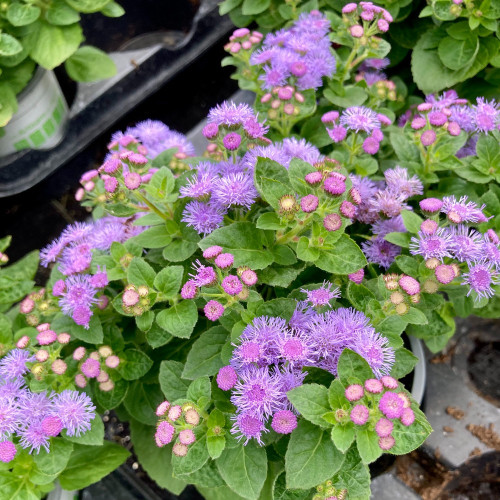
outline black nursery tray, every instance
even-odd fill
[[[41,181],[82,152],[90,143],[120,120],[123,116],[161,88],[211,47],[225,39],[232,27],[229,19],[218,15],[217,0],[203,0],[187,32],[182,30],[158,30],[133,36],[146,29],[156,29],[151,23],[141,23],[140,18],[134,23],[126,25],[133,38],[123,46],[126,50],[109,53],[117,65],[118,73],[114,78],[92,84],[79,84],[70,109],[70,115],[65,137],[59,145],[49,151],[27,150],[0,159],[0,197],[5,197],[25,191]],[[108,22],[117,20],[99,20],[93,31],[106,41]],[[170,2],[154,0],[156,7],[160,6],[165,12],[177,7]],[[107,42],[111,48],[124,40],[110,37]],[[146,9],[149,0],[140,4]],[[185,28],[186,18],[179,28]],[[94,42],[91,36],[88,42]],[[198,84],[203,87],[203,80]]]

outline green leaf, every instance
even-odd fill
[[[342,108],[346,108],[354,106],[359,106],[367,100],[368,96],[367,92],[363,88],[355,86],[345,87],[345,95],[338,95],[333,92],[330,88],[324,89],[324,96],[332,103]]]
[[[111,17],[114,18],[124,16],[125,12],[124,8],[119,4],[118,3],[111,0],[102,8],[101,13],[107,17]]]
[[[97,12],[104,8],[110,0],[65,0],[69,5],[76,10],[83,13],[90,13]]]
[[[340,450],[344,454],[349,448],[354,440],[356,434],[354,425],[352,422],[348,422],[345,426],[340,424],[334,426],[331,431],[331,438],[336,448]]]
[[[149,371],[153,364],[153,362],[146,354],[139,350],[135,349],[126,349],[120,356],[120,363],[117,370],[124,379],[130,381],[138,379],[145,375]]]
[[[73,451],[73,444],[67,440],[60,438],[52,438],[50,444],[50,452],[48,452],[42,448],[39,453],[33,456],[34,461],[39,471],[48,475],[59,474],[63,472],[68,462]],[[100,444],[102,444],[102,438]]]
[[[314,487],[328,479],[340,469],[344,460],[342,453],[336,449],[330,437],[329,432],[322,429],[305,420],[300,420],[296,430],[292,433],[285,458],[285,464],[287,488],[306,489]]]
[[[198,319],[198,311],[195,302],[191,300],[183,300],[175,305],[158,313],[156,317],[156,322],[160,327],[176,337],[185,338],[189,338],[191,335]]]
[[[382,455],[382,451],[378,443],[379,439],[375,431],[364,427],[357,429],[356,442],[358,451],[361,458],[364,464],[368,464],[374,461]]]
[[[126,397],[124,400],[124,405],[127,411],[133,418],[146,425],[156,425],[158,418],[155,412],[157,407],[164,399],[160,386],[156,384],[145,384],[140,380],[136,380],[130,384]]]
[[[106,410],[110,410],[115,408],[119,406],[125,398],[126,396],[129,384],[123,380],[114,381],[114,388],[110,391],[96,391],[94,396],[97,402],[100,406]]]
[[[258,219],[255,226],[259,229],[265,229],[276,230],[283,229],[284,226],[281,225],[280,219],[278,215],[274,212],[269,212],[261,215]]]
[[[19,53],[23,50],[23,47],[19,41],[11,35],[7,33],[0,33],[0,56],[11,56],[15,55]]]
[[[312,165],[298,158],[295,158],[291,160],[288,170],[289,181],[291,185],[294,189],[297,194],[301,197],[305,196],[313,192],[313,188],[305,181],[305,176],[310,173],[316,170]]]
[[[223,365],[221,355],[222,349],[228,337],[227,331],[218,325],[209,329],[196,340],[188,354],[182,375],[183,378],[193,380],[202,376],[212,376],[216,374]]]
[[[286,476],[283,471],[276,479],[274,483],[273,492],[273,500],[304,500],[309,497],[309,491],[303,490],[291,490],[287,489],[286,482]]]
[[[131,239],[135,243],[145,248],[162,248],[169,244],[173,240],[167,231],[165,224],[161,224],[147,229]]]
[[[479,49],[476,55],[471,62],[462,68],[456,71],[451,70],[443,65],[439,57],[437,49],[442,39],[446,36],[446,32],[444,28],[436,27],[424,33],[417,43],[412,53],[412,71],[414,80],[422,91],[427,94],[451,87],[457,83],[463,81],[472,77],[485,67],[493,56],[497,53],[500,45],[500,41],[492,37],[479,38]],[[471,21],[476,18],[470,18]]]
[[[418,148],[411,142],[402,129],[396,128],[391,131],[389,135],[390,141],[399,160],[406,162],[420,162],[420,154]]]
[[[101,446],[103,442],[104,438],[104,425],[102,420],[100,416],[96,415],[94,419],[91,422],[91,428],[83,434],[79,436],[68,436],[66,431],[63,431],[62,435],[66,441],[82,445],[97,446]]]
[[[259,282],[272,286],[287,288],[298,276],[304,269],[304,263],[299,263],[293,266],[270,266],[263,270],[257,273]]]
[[[76,445],[67,466],[58,479],[63,489],[72,490],[82,489],[98,481],[111,472],[124,462],[131,455],[126,449],[119,445],[105,440],[101,447]]]
[[[408,312],[403,316],[401,317],[410,324],[424,325],[428,323],[428,320],[426,316],[423,312],[418,309],[414,307],[410,307]]]
[[[315,262],[319,257],[321,253],[319,248],[315,247],[312,240],[306,236],[302,236],[299,240],[296,249],[297,257],[301,260],[308,262]]]
[[[56,25],[69,25],[80,22],[80,17],[79,13],[72,8],[63,0],[51,0],[49,7],[45,13],[45,17],[47,21],[51,24]]]
[[[157,275],[154,280],[154,286],[156,289],[164,294],[166,298],[174,298],[177,294],[181,286],[184,269],[182,266],[172,266],[162,269]]]
[[[68,58],[65,63],[65,68],[69,76],[74,80],[78,82],[94,82],[100,80],[109,78],[117,74],[117,69],[113,60],[104,51],[92,46],[81,47]]]
[[[214,460],[220,457],[225,448],[226,444],[226,440],[224,436],[208,436],[207,439],[207,449],[210,457]]]
[[[296,300],[283,298],[278,298],[266,302],[260,305],[257,310],[256,313],[257,316],[272,316],[284,318],[288,321],[290,320],[296,307]]]
[[[395,260],[397,265],[401,270],[403,272],[410,276],[418,276],[419,272],[419,264],[416,257],[412,257],[404,255],[398,255]]]
[[[186,397],[190,400],[195,402],[199,407],[203,408],[210,402],[211,396],[211,385],[210,380],[208,376],[205,376],[198,378],[191,383],[188,388]]]
[[[412,211],[408,210],[402,210],[401,214],[406,229],[411,233],[417,234],[420,230],[421,223],[423,222],[423,219],[418,215]]]
[[[368,302],[373,299],[376,299],[375,294],[365,286],[361,284],[356,284],[351,281],[349,281],[346,292],[348,299],[355,308],[363,311],[367,311]]]
[[[387,241],[403,248],[408,248],[411,240],[411,234],[404,232],[392,232],[385,235],[384,238]]]
[[[373,377],[373,372],[365,359],[358,354],[349,349],[344,349],[339,359],[337,368],[338,372],[338,377],[344,386],[350,385],[354,380],[358,381],[362,381]]]
[[[171,341],[173,337],[172,335],[155,323],[153,324],[146,334],[146,339],[149,344],[155,349],[164,345]]]
[[[52,329],[58,333],[62,333],[65,332],[70,334],[73,339],[75,338],[91,344],[103,344],[103,331],[100,319],[99,317],[95,315],[91,317],[88,330],[82,326],[75,323],[73,319],[59,312],[55,317],[51,324]]]
[[[33,32],[29,34],[29,39],[28,44],[31,48],[29,54],[33,60],[41,66],[47,69],[52,69],[58,66],[70,57],[78,48],[83,39],[82,29],[78,23],[65,26],[58,26],[52,25],[39,19]]]
[[[134,257],[131,262],[128,268],[127,273],[127,278],[128,282],[137,286],[145,285],[152,288],[154,287],[154,282],[156,274],[152,267],[143,259],[139,257]]]
[[[134,420],[130,421],[131,439],[134,444],[134,451],[141,465],[150,477],[162,488],[166,488],[175,495],[179,495],[184,489],[187,483],[183,480],[173,477],[172,462],[172,444],[161,448],[157,447],[154,439],[155,427],[143,425]]]
[[[336,274],[343,275],[353,273],[367,265],[366,258],[357,244],[346,235],[344,233],[336,243],[330,246],[330,248],[325,248],[326,245],[321,248],[321,252],[319,257],[316,261],[316,266],[325,271]]]
[[[24,4],[17,2],[9,4],[6,15],[8,20],[12,25],[17,27],[21,26],[25,26],[30,24],[37,20],[41,13],[41,9],[37,5]]]
[[[411,373],[418,362],[418,357],[416,356],[410,351],[404,348],[400,348],[395,351],[395,361],[391,371],[391,376],[397,379],[403,378],[407,374]]]
[[[264,448],[259,447],[251,441],[247,446],[239,445],[234,448],[226,448],[216,462],[219,472],[226,483],[232,490],[247,499],[252,500],[257,500],[261,491],[267,476],[267,456]]]
[[[332,479],[333,485],[336,489],[347,489],[350,499],[364,500],[370,498],[370,472],[368,466],[362,462],[358,452],[356,446],[352,446],[346,456],[342,467],[335,475]]]
[[[169,360],[161,361],[159,375],[159,382],[163,393],[169,401],[173,401],[186,398],[189,382],[183,379],[182,376],[184,365],[180,362]]]
[[[30,280],[34,279],[39,265],[39,250],[34,251],[29,253],[14,264],[0,270],[0,277],[8,277],[14,280],[20,281],[25,280]]]
[[[225,0],[219,4],[219,12],[220,16],[223,16],[231,11],[237,7],[241,4],[243,0]]]
[[[175,455],[172,456],[172,465],[174,476],[181,479],[185,476],[187,481],[191,482],[189,475],[203,467],[210,457],[207,449],[206,436],[203,432],[196,428],[195,432],[196,436],[196,440],[193,444],[189,445],[187,455],[183,457],[179,457]]]
[[[181,262],[187,259],[197,250],[198,246],[197,242],[199,238],[195,241],[190,241],[183,238],[175,239],[165,247],[162,254],[165,259],[171,262]]]
[[[410,325],[406,328],[406,332],[424,340],[428,348],[434,353],[443,349],[455,331],[455,323],[453,317],[448,314],[441,314],[434,310],[427,310],[426,312],[428,324],[415,326]]]
[[[242,11],[243,15],[248,16],[259,14],[265,11],[269,8],[271,0],[243,0]]]
[[[411,399],[412,403],[411,407],[415,415],[415,420],[411,426],[408,427],[404,426],[398,419],[393,420],[394,426],[392,434],[396,442],[393,448],[389,452],[397,455],[409,453],[422,445],[425,440],[432,431],[432,429],[425,416],[414,401],[410,394],[405,390],[406,395]]]
[[[303,385],[295,388],[287,392],[287,396],[289,400],[302,416],[311,422],[321,427],[329,427],[328,423],[321,416],[330,411],[330,407],[328,397],[328,389],[322,385],[316,384],[303,384]]]
[[[451,37],[446,37],[441,40],[438,47],[438,53],[442,63],[448,68],[452,70],[458,70],[469,64],[476,55],[479,49],[479,41],[477,36],[471,34],[469,38],[462,40],[457,40]]]
[[[225,252],[232,253],[235,258],[234,263],[235,267],[247,265],[254,270],[264,269],[274,261],[273,254],[263,247],[267,244],[265,232],[255,228],[255,224],[250,222],[237,222],[218,229],[199,242],[199,246],[203,250],[213,245],[219,245],[223,247]]]
[[[153,322],[155,318],[155,313],[152,311],[146,311],[140,316],[136,316],[135,318],[137,326],[140,330],[146,332],[150,330],[152,326]]]
[[[330,386],[328,390],[328,399],[331,409],[335,410],[343,407],[349,404],[348,400],[345,396],[345,389],[341,381],[337,378],[331,382]]]
[[[254,179],[255,185],[264,200],[268,202],[276,211],[280,211],[280,206],[279,202],[282,197],[286,195],[293,194],[293,190],[289,182],[287,169],[282,165],[275,161],[265,158],[258,158],[254,173]]]

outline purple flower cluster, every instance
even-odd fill
[[[357,135],[364,134],[364,138],[362,147],[364,152],[371,155],[376,154],[380,148],[380,144],[384,137],[381,127],[383,125],[388,125],[392,122],[384,115],[378,114],[368,107],[362,106],[356,106],[345,109],[341,115],[336,111],[329,111],[322,116],[322,121],[326,126],[328,134],[334,143],[339,143],[346,140],[348,133],[351,132]]]
[[[297,158],[312,164],[323,161],[323,157],[317,148],[304,139],[286,138],[282,142],[278,142],[267,146],[259,146],[248,151],[243,159],[243,163],[248,170],[253,173],[258,157],[267,158],[275,161],[288,168],[292,159]]]
[[[352,37],[356,39],[373,36],[380,33],[384,33],[388,31],[389,25],[394,19],[386,9],[375,5],[372,2],[362,1],[358,4],[354,3],[348,3],[342,8],[343,20],[344,24],[348,27],[349,32]]]
[[[171,129],[161,121],[153,120],[145,120],[126,130],[123,135],[119,132],[113,135],[109,147],[111,149],[126,147],[128,144],[122,145],[120,141],[123,141],[122,137],[129,138],[133,138],[136,142],[140,142],[145,149],[144,155],[152,159],[162,152],[169,149],[177,148],[177,157],[182,158],[189,156],[194,156],[195,152],[194,146],[187,140],[186,136]]]
[[[500,104],[494,100],[488,101],[482,97],[478,97],[475,104],[471,104],[465,99],[461,99],[454,90],[449,90],[440,95],[433,95],[427,96],[426,101],[403,115],[399,123],[402,127],[408,122],[424,146],[430,146],[436,142],[440,135],[448,135],[457,136],[464,130],[468,135],[467,143],[457,154],[458,159],[476,154],[476,144],[480,134],[486,134],[499,129],[500,125]]]
[[[157,407],[156,414],[159,418],[157,425],[155,436],[155,442],[158,447],[163,447],[169,444],[177,437],[177,442],[173,445],[172,450],[173,454],[180,457],[186,456],[189,446],[197,440],[193,429],[200,423],[200,414],[194,405],[187,403],[182,406],[178,405],[172,405],[167,399]]]
[[[324,76],[331,77],[335,71],[336,65],[335,58],[330,48],[329,34],[330,28],[330,22],[318,11],[313,11],[301,14],[300,18],[289,28],[270,33],[265,37],[262,48],[254,52],[250,59],[250,64],[262,67],[263,72],[259,77],[263,89],[271,90],[277,87],[282,87],[288,84],[295,86],[300,90],[315,89],[322,86],[322,80]]]
[[[355,218],[361,222],[372,224],[372,231],[375,236],[369,241],[362,243],[362,248],[369,262],[375,263],[387,269],[401,251],[400,247],[385,240],[384,237],[391,232],[407,232],[401,216],[401,211],[405,209],[411,209],[406,200],[411,197],[423,193],[423,185],[417,176],[410,176],[406,169],[397,166],[384,172],[385,182],[374,182],[367,178],[364,178],[350,174],[353,185],[360,193],[362,200],[361,204],[357,207]]]
[[[126,219],[109,216],[92,223],[75,223],[66,227],[61,236],[40,251],[41,263],[46,267],[51,263],[57,263],[60,271],[67,277],[54,283],[52,293],[54,297],[59,297],[59,305],[64,314],[72,316],[75,322],[88,328],[89,321],[92,315],[92,306],[97,305],[101,308],[107,307],[108,299],[103,295],[97,297],[98,293],[108,285],[108,278],[105,269],[98,268],[94,274],[90,274],[90,266],[94,251],[108,252],[113,242],[122,243],[141,232],[144,228],[132,225],[132,219]]]
[[[23,335],[16,343],[17,349],[12,351],[4,358],[6,365],[3,369],[0,369],[0,374],[7,378],[11,376],[18,377],[22,375],[15,367],[23,367],[25,371],[29,370],[25,363],[36,363],[36,367],[31,365],[29,368],[37,379],[44,373],[49,374],[63,375],[67,369],[67,363],[60,356],[60,352],[62,347],[70,342],[71,338],[68,333],[57,333],[51,329],[50,323],[42,323],[36,327],[38,334],[34,340],[27,335]],[[6,373],[10,370],[13,375]]]
[[[253,47],[261,42],[263,37],[262,33],[255,31],[251,31],[246,28],[240,28],[235,30],[229,39],[229,43],[225,45],[224,49],[230,53],[234,55],[240,53],[247,53],[252,50]]]
[[[477,299],[491,297],[495,294],[493,286],[500,283],[500,248],[498,236],[490,229],[484,235],[468,225],[488,221],[483,212],[485,205],[479,206],[465,196],[458,200],[453,196],[449,196],[442,199],[426,198],[419,203],[423,212],[431,218],[422,223],[421,229],[416,237],[412,237],[410,245],[410,254],[415,255],[421,255],[426,261],[427,267],[434,270],[437,282],[445,285],[450,283],[462,273],[466,265],[466,272],[462,274],[462,280],[461,284],[469,286],[468,296],[474,291]],[[440,212],[446,216],[444,222],[439,216]]]
[[[200,296],[204,298],[213,297],[214,293],[205,294],[204,287],[210,287],[218,289],[220,293],[215,295],[219,300],[212,299],[207,302],[204,308],[205,316],[212,321],[216,321],[223,315],[225,308],[240,300],[246,300],[249,295],[249,288],[257,283],[258,279],[256,272],[245,266],[241,266],[236,269],[236,274],[230,274],[234,263],[234,256],[229,253],[223,253],[223,248],[219,246],[210,246],[203,253],[203,257],[215,264],[215,268],[211,266],[206,266],[197,261],[193,264],[194,272],[181,289],[181,297],[186,300],[194,299]]]
[[[365,359],[378,377],[389,373],[395,359],[393,350],[386,339],[376,332],[365,315],[355,310],[342,308],[319,314],[304,302],[299,302],[292,318],[288,324],[283,318],[262,316],[256,318],[243,331],[234,351],[229,365],[221,369],[217,377],[218,386],[224,390],[232,390],[231,402],[237,407],[232,432],[247,443],[253,437],[262,445],[262,433],[267,432],[266,423],[272,418],[272,428],[279,433],[290,433],[296,423],[294,418],[295,409],[286,396],[287,391],[301,385],[306,374],[301,368],[305,366],[318,366],[336,375],[338,359],[344,348],[351,348]]]
[[[28,370],[27,363],[32,360],[28,352],[19,349],[15,349],[0,360],[0,372],[2,376],[0,380],[0,460],[4,462],[10,462],[16,454],[17,450],[15,440],[21,448],[28,449],[30,453],[39,453],[41,447],[50,452],[50,438],[58,435],[64,428],[68,436],[78,436],[90,430],[91,422],[95,417],[95,408],[87,394],[65,389],[62,393],[33,392],[26,386],[22,375]]]
[[[379,439],[378,443],[380,448],[385,451],[389,450],[396,444],[392,433],[396,426],[409,427],[415,420],[415,416],[409,396],[404,392],[394,392],[399,386],[397,380],[389,376],[384,376],[379,379],[366,379],[363,385],[355,384],[348,386],[345,390],[345,398],[352,404],[348,412],[343,409],[337,409],[336,414],[338,422],[342,424],[349,420],[356,426],[373,425]]]
[[[115,355],[109,346],[103,345],[96,351],[90,352],[87,356],[87,351],[83,346],[77,347],[73,353],[73,359],[79,363],[79,372],[75,377],[75,384],[81,388],[85,388],[87,384],[87,379],[95,379],[99,384],[99,390],[106,392],[112,391],[115,385],[109,375],[109,371],[117,368],[120,363],[119,357]]]

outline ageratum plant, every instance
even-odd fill
[[[416,85],[421,92],[427,93],[438,92],[456,85],[468,98],[475,98],[480,94],[492,98],[498,95],[499,41],[497,37],[500,8],[496,1],[454,0],[428,0],[424,3],[405,0],[381,0],[377,2],[359,2],[363,14],[357,25],[365,30],[374,18],[373,6],[383,8],[390,16],[389,24],[393,21],[390,31],[382,29],[384,41],[391,44],[390,60],[394,75],[405,76],[406,85]],[[256,22],[261,31],[277,30],[288,26],[297,20],[302,13],[318,8],[331,22],[336,32],[346,20],[346,10],[357,4],[343,0],[320,0],[316,1],[296,0],[225,0],[219,4],[220,15],[228,14],[235,25],[244,27]],[[356,27],[360,34],[359,41],[368,47],[367,40]],[[465,83],[474,81],[474,85]],[[411,74],[408,70],[411,64]]]
[[[114,63],[103,51],[88,45],[80,47],[84,39],[79,15],[99,12],[108,17],[118,17],[124,14],[123,8],[117,3],[111,0],[56,0],[40,1],[8,0],[0,3],[0,127],[5,126],[17,110],[17,96],[31,80],[37,66],[50,70],[64,63],[67,73],[74,81],[89,82],[113,76],[117,70]]]
[[[193,483],[206,499],[234,498],[265,499],[288,495],[317,498],[370,498],[369,465],[384,453],[403,455],[422,445],[432,428],[399,379],[411,372],[418,359],[403,346],[402,332],[423,338],[433,352],[442,349],[453,334],[455,315],[498,316],[498,271],[500,251],[495,218],[500,202],[487,154],[493,154],[500,114],[495,103],[482,98],[472,105],[452,93],[429,96],[397,119],[389,106],[395,89],[380,72],[386,62],[372,56],[346,26],[347,49],[334,52],[325,42],[329,29],[324,16],[314,10],[289,29],[270,35],[237,29],[228,45],[242,81],[255,88],[257,107],[225,101],[211,110],[203,133],[209,144],[200,158],[185,137],[160,122],[148,120],[112,136],[102,166],[83,175],[75,197],[92,213],[92,221],[70,224],[57,239],[40,252],[41,264],[50,270],[50,278],[42,289],[31,281],[39,262],[36,253],[0,271],[3,366],[15,358],[32,392],[50,398],[47,415],[66,391],[79,391],[91,433],[101,422],[89,414],[111,410],[130,425],[133,450],[142,466],[159,485],[177,494]],[[58,478],[62,485],[85,487],[124,461],[128,453],[106,441],[81,438],[66,455],[51,445],[68,441],[73,428],[64,423],[37,431],[49,443],[50,463],[59,465],[40,480],[35,466],[24,466],[24,460],[37,460],[35,449],[12,427],[5,426],[2,482],[22,484],[38,497]],[[347,100],[334,105],[321,95],[323,82],[336,80],[346,88],[360,88],[370,98],[354,106]],[[386,12],[380,9],[369,23],[376,31]],[[20,396],[1,398],[22,412]],[[455,170],[440,170],[443,161],[455,162]],[[363,13],[355,6],[348,14],[360,17]],[[321,58],[325,64],[307,65]]]

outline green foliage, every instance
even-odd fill
[[[64,63],[68,75],[76,81],[91,82],[116,75],[116,67],[113,61],[107,54],[92,46],[79,47],[84,40],[79,13],[92,13],[101,11],[105,15],[116,17],[123,15],[124,11],[118,3],[108,0],[50,0],[46,2],[28,2],[13,0],[5,4],[2,13],[2,30],[0,37],[0,127],[5,126],[17,110],[16,95],[20,93],[31,79],[36,64],[50,70]]]
[[[63,472],[58,478],[62,488],[69,490],[82,489],[99,480],[108,474],[124,462],[130,454],[126,449],[119,445],[105,440],[101,447],[78,445],[74,444],[74,450]]]
[[[264,484],[267,474],[267,459],[265,449],[260,447],[253,443],[249,443],[247,446],[239,445],[233,448],[226,448],[216,462],[219,473],[231,490],[249,500],[257,500]]]
[[[287,488],[294,489],[307,489],[317,485],[333,476],[342,466],[345,457],[340,451],[336,449],[330,437],[329,432],[322,429],[305,420],[300,420],[297,429],[291,436],[285,459],[286,480]]]

